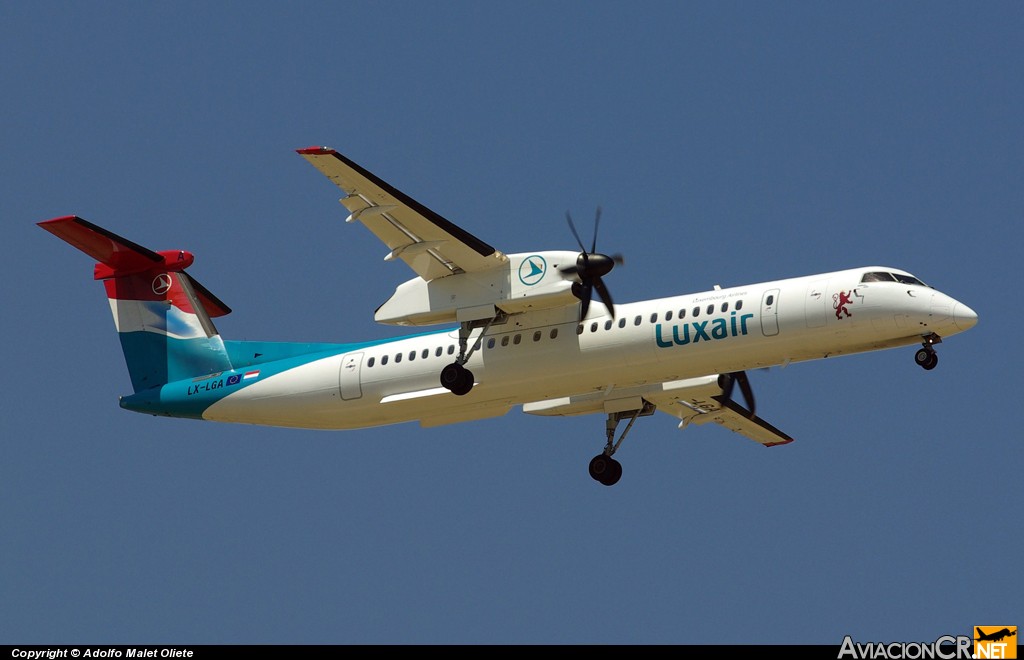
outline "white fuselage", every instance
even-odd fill
[[[861,281],[864,273],[872,271],[904,272],[881,267],[848,270],[619,305],[614,321],[597,302],[583,323],[577,321],[578,305],[509,317],[503,324],[491,325],[466,365],[478,383],[467,396],[457,396],[440,387],[438,374],[458,353],[458,329],[376,344],[345,354],[328,357],[275,374],[223,398],[202,413],[209,420],[307,428],[350,429],[417,420],[429,426],[505,414],[512,406],[599,391],[608,392],[669,381],[922,343],[925,336],[945,337],[970,328],[977,319],[969,308],[927,285]],[[469,344],[477,340],[481,330],[475,330]]]

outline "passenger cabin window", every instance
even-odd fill
[[[533,341],[536,341],[534,342],[540,341],[542,334],[540,330],[536,331],[535,332],[533,336]]]
[[[706,311],[709,315],[713,313],[714,311],[714,304],[709,304]]]
[[[449,345],[447,352],[450,355],[454,354],[455,350],[455,346],[453,345]]]
[[[639,326],[642,322],[642,317],[639,315],[637,315],[634,320],[634,324],[635,326]]]
[[[495,340],[494,338],[490,338],[489,340],[488,338],[487,348],[489,349],[493,349],[495,345]]]
[[[513,339],[513,343],[516,345],[520,344],[521,340],[521,336],[520,334],[516,334]]]
[[[766,300],[765,302],[766,306],[771,306],[774,302],[774,295],[769,295]]]
[[[593,322],[590,328],[590,332],[596,332],[598,329],[598,324],[597,322]]]
[[[374,357],[370,357],[367,363],[367,366],[372,368],[373,367],[375,362],[375,358]]]
[[[656,313],[652,313],[650,317],[650,321],[651,323],[655,323],[657,322],[658,314]]]
[[[506,336],[503,336],[501,342],[501,346],[506,347],[509,343],[510,338],[508,335],[504,335]]]
[[[742,309],[743,301],[741,300],[737,300],[735,304],[735,310],[737,310],[738,311]]]
[[[556,338],[558,333],[558,329],[554,328],[550,331],[549,336],[550,339],[554,339]]]
[[[429,357],[429,349],[424,348],[422,352],[421,357],[423,359],[425,359]]]
[[[604,328],[606,331],[611,329],[613,323],[612,320],[609,320],[605,322]]]
[[[673,317],[673,312],[671,311],[667,311],[669,312],[666,312],[665,320],[667,321],[671,321]]]
[[[700,307],[695,307],[693,310],[692,314],[694,318],[699,317],[700,311]]]
[[[383,357],[382,355],[381,362],[382,366],[387,364],[389,359],[389,356],[385,355]]]
[[[626,324],[626,320],[624,317],[619,320],[618,327],[620,328],[624,328]]]
[[[725,313],[728,309],[728,302],[724,302],[726,303],[722,303],[721,308],[721,312]]]
[[[416,351],[414,350],[412,351],[410,351],[409,358],[410,361],[415,360],[416,356]]]
[[[685,318],[686,316],[686,309],[680,309],[678,315],[678,317],[680,320]]]
[[[584,331],[584,326],[581,324],[577,326],[577,328],[576,333],[579,335],[583,333]]]
[[[400,353],[395,355],[395,363],[400,363],[402,359],[402,354]]]
[[[438,346],[435,351],[435,357],[440,357],[443,353],[443,348],[444,347]]]

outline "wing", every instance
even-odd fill
[[[402,259],[425,281],[463,272],[485,270],[509,261],[505,255],[395,188],[334,150],[324,147],[310,147],[297,152],[347,194],[340,201],[350,212],[347,222],[358,220],[386,244],[390,251],[384,260]]]
[[[680,429],[691,423],[699,424],[714,422],[766,446],[786,444],[793,441],[791,437],[760,418],[753,415],[739,404],[724,396],[724,392],[718,383],[718,374],[702,377],[633,388],[614,389],[609,392],[593,392],[580,395],[524,404],[523,411],[531,414],[544,415],[573,415],[641,409],[644,401],[654,404],[660,410],[680,419]]]
[[[752,414],[740,404],[725,396],[723,390],[718,383],[718,375],[665,384],[666,390],[652,400],[662,411],[673,415],[681,420],[679,425],[681,429],[691,423],[699,425],[713,422],[768,447],[791,443],[794,439],[764,420]]]

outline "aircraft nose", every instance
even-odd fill
[[[953,319],[955,324],[961,331],[965,331],[976,325],[978,318],[977,314],[968,306],[958,302],[954,307],[953,312]]]

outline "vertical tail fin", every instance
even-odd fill
[[[103,280],[134,390],[138,392],[173,381],[232,369],[224,344],[211,319],[231,312],[230,308],[184,271],[195,260],[189,252],[178,250],[158,253],[138,245],[76,216],[68,216],[38,223],[43,228],[99,261],[94,270],[94,279]]]

